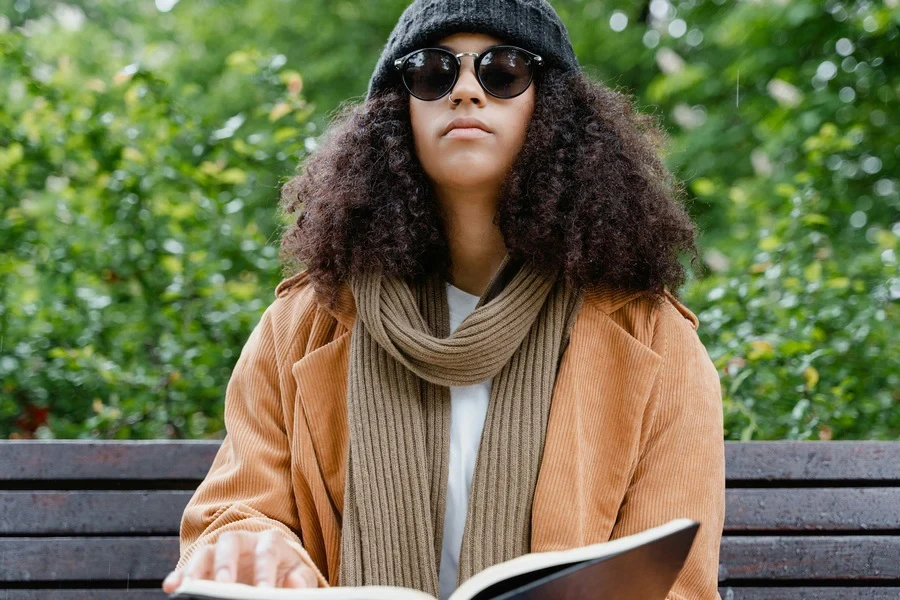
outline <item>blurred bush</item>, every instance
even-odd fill
[[[301,73],[286,67],[286,57],[250,49],[228,53],[212,80],[173,85],[166,71],[129,63],[107,73],[85,72],[64,50],[97,40],[102,48],[107,42],[102,33],[78,31],[63,43],[59,23],[42,17],[26,35],[16,30],[0,34],[0,98],[0,199],[4,211],[0,227],[0,429],[5,434],[128,438],[195,437],[221,430],[225,382],[247,336],[266,305],[279,278],[275,203],[280,176],[291,171],[309,142],[311,107],[303,98]],[[219,94],[231,97],[232,115],[209,110]],[[59,45],[61,53],[50,61],[40,55],[51,45]]]
[[[119,438],[222,437],[224,388],[242,346],[284,274],[275,254],[283,221],[276,211],[278,189],[309,150],[338,102],[361,100],[382,46],[405,0],[228,2],[159,0],[154,4],[94,0],[74,5],[24,0],[0,2],[0,84],[0,434],[4,437]],[[898,45],[900,13],[897,3],[762,0],[737,4],[699,0],[616,3],[598,0],[554,0],[584,68],[611,87],[634,94],[639,109],[657,114],[672,136],[666,162],[687,184],[709,274],[689,282],[681,294],[701,321],[700,334],[722,377],[727,439],[892,439],[900,436],[900,349],[891,336],[898,328],[900,207],[900,147]]]

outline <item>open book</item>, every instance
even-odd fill
[[[682,567],[701,523],[681,517],[662,525],[610,541],[565,550],[529,553],[489,567],[470,577],[454,591],[448,600],[544,600],[586,598],[602,598],[606,600],[664,600]],[[307,588],[262,588],[240,583],[224,583],[211,580],[186,579],[168,598],[176,600],[436,600],[430,595],[414,589],[390,586]]]

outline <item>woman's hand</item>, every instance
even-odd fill
[[[205,545],[197,549],[183,569],[172,571],[163,582],[162,590],[169,595],[181,584],[184,578],[211,579],[218,581],[243,583],[256,586],[294,588],[317,587],[317,579],[313,571],[274,529],[264,532],[228,531],[219,536],[217,543]]]

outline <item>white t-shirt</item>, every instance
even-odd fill
[[[444,524],[442,553],[439,576],[440,600],[446,600],[456,588],[459,556],[472,478],[489,400],[492,378],[476,384],[467,386],[450,386],[451,404],[451,420],[449,466]],[[479,298],[445,282],[449,306],[451,334],[465,317],[474,310]]]

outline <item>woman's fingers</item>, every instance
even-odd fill
[[[180,570],[176,570],[169,573],[163,582],[162,588],[165,593],[170,594],[180,585],[183,577],[183,572]]]
[[[257,539],[254,569],[256,586],[291,587],[317,587],[318,583],[314,573],[276,531],[272,530],[262,533]]]
[[[207,544],[195,550],[185,567],[181,570],[172,571],[163,582],[163,591],[171,595],[187,578],[243,583],[260,587],[318,587],[318,580],[315,573],[277,531],[271,530],[259,533],[235,530],[222,533],[214,543]]]
[[[238,563],[241,552],[241,545],[244,537],[240,531],[226,531],[220,536],[215,544],[213,577],[216,581],[227,582],[236,582],[238,574]]]
[[[181,584],[185,577],[190,577],[200,579],[207,579],[211,577],[214,551],[214,545],[206,545],[197,549],[183,568],[174,570],[167,575],[163,582],[162,588],[165,593],[170,594]]]
[[[205,545],[196,550],[184,569],[183,577],[189,577],[197,579],[206,579],[210,578],[213,558],[214,554],[214,545]]]
[[[275,532],[270,530],[263,533],[257,537],[254,554],[254,585],[258,587],[276,587],[276,576],[279,571],[279,563],[287,558],[284,552],[279,552],[278,542],[282,541]]]
[[[302,563],[289,571],[285,579],[284,588],[292,588],[318,587],[317,579],[312,569]]]

